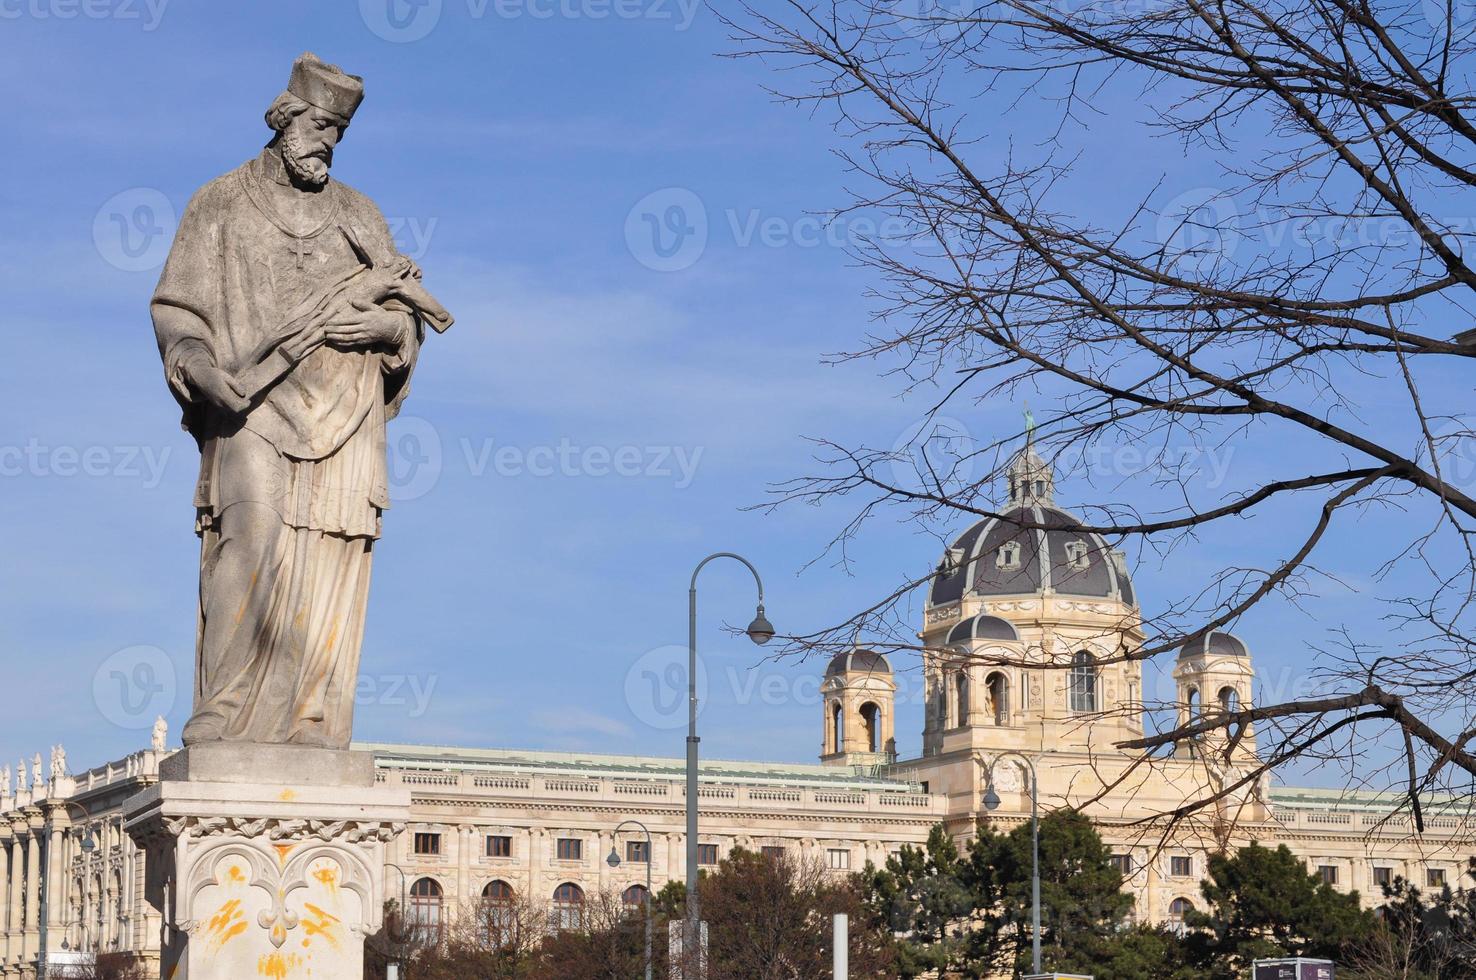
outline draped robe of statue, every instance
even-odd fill
[[[182,736],[186,745],[220,739],[347,748],[375,539],[379,537],[381,513],[389,506],[384,426],[404,400],[424,330],[417,321],[399,348],[317,349],[279,381],[244,417],[234,417],[194,393],[181,366],[203,350],[216,366],[234,375],[261,357],[297,307],[361,264],[349,243],[349,233],[379,263],[397,255],[384,217],[368,198],[332,178],[320,192],[323,221],[297,228],[274,207],[267,182],[288,183],[279,158],[272,149],[203,187],[188,204],[151,305],[166,376],[202,453],[195,499],[202,542],[194,710]]]

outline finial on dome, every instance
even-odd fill
[[[1025,410],[1026,420],[1026,445],[1013,459],[1007,469],[1010,506],[1053,505],[1054,477],[1054,467],[1035,451],[1033,444],[1035,425],[1034,418],[1027,406]]]

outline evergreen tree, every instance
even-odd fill
[[[969,921],[979,902],[962,880],[958,849],[942,824],[933,827],[923,849],[906,845],[879,870],[869,863],[862,873],[870,906],[894,933],[899,975],[906,980],[934,971],[949,971],[969,977],[978,976],[970,961]]]
[[[1207,977],[1231,980],[1244,976],[1254,959],[1299,956],[1337,960],[1352,942],[1374,930],[1376,923],[1372,914],[1361,908],[1358,893],[1341,893],[1310,872],[1284,844],[1272,850],[1253,843],[1232,856],[1212,855],[1209,864],[1209,877],[1200,887],[1209,910],[1191,912],[1185,919],[1191,930],[1187,938],[1193,957],[1205,968]]]

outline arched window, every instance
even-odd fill
[[[833,704],[832,711],[833,752],[844,752],[844,715],[842,705],[837,702]]]
[[[986,680],[986,709],[994,725],[999,726],[1007,725],[1009,721],[1008,680],[1004,673],[996,671],[989,674]]]
[[[1186,698],[1187,716],[1188,721],[1192,723],[1200,718],[1202,711],[1200,695],[1198,689],[1194,687],[1190,687],[1187,692]]]
[[[1219,698],[1221,708],[1228,713],[1238,712],[1240,709],[1240,699],[1238,691],[1235,688],[1227,686],[1220,691]]]
[[[968,724],[969,710],[969,684],[967,672],[960,669],[955,676],[956,694],[956,727],[962,727]]]
[[[861,717],[866,737],[868,752],[875,753],[879,751],[880,718],[880,707],[873,702],[864,703],[860,710]]]
[[[482,930],[484,942],[493,945],[501,945],[504,936],[514,926],[514,916],[515,894],[510,884],[501,880],[495,880],[488,883],[481,892],[482,916]]]
[[[584,892],[577,884],[565,882],[555,889],[553,897],[552,916],[552,926],[557,930],[571,930],[581,928],[583,919]]]
[[[1189,899],[1180,897],[1173,900],[1169,906],[1169,929],[1182,935],[1187,929],[1186,916],[1195,909]]]
[[[625,905],[638,906],[644,906],[648,896],[648,891],[643,885],[635,884],[627,888],[622,892],[621,899]]]
[[[1098,699],[1098,676],[1094,658],[1086,651],[1079,651],[1072,657],[1072,666],[1069,673],[1069,697],[1071,710],[1079,712],[1094,712],[1099,710]]]
[[[437,881],[428,877],[417,879],[412,885],[410,891],[410,924],[417,929],[429,933],[438,932],[442,924],[443,916],[443,890]]]

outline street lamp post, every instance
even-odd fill
[[[397,936],[390,934],[390,930],[386,930],[388,939],[394,947],[403,947],[409,938],[407,929],[408,915],[406,888],[407,877],[404,869],[392,862],[385,862],[385,867],[394,869],[400,875],[401,889],[401,896],[399,906],[400,925]],[[400,980],[400,962],[390,962],[387,969],[387,980]],[[403,954],[402,948],[395,951],[396,960],[400,959]]]
[[[48,953],[49,934],[48,936],[49,906],[52,897],[47,882],[54,881],[59,877],[49,874],[43,874],[42,881],[38,885],[40,897],[39,908],[39,923],[37,976],[38,980],[46,980],[49,974]],[[87,854],[94,850],[96,845],[90,830],[86,825],[90,818],[90,813],[81,804],[68,800],[46,801],[77,809],[83,816],[83,835],[79,845],[83,853]],[[47,862],[48,866],[55,860],[59,860],[59,856],[53,855],[48,844],[47,849]]]
[[[628,825],[639,827],[646,837],[646,886],[644,898],[645,928],[645,949],[644,953],[645,973],[645,980],[653,980],[653,925],[651,900],[653,846],[650,831],[644,824],[636,820],[624,820],[616,827],[612,836],[612,849],[606,863],[612,868],[618,868],[621,863],[617,847],[620,830]]]
[[[758,593],[757,614],[745,631],[753,642],[760,645],[767,643],[776,632],[765,616],[763,586],[758,572],[751,562],[739,555],[729,552],[717,552],[703,559],[694,569],[689,588],[689,732],[687,740],[686,805],[686,890],[687,916],[686,933],[683,940],[683,957],[686,962],[692,962],[688,951],[697,949],[700,964],[700,918],[698,888],[698,753],[699,739],[697,733],[697,595],[696,586],[698,575],[707,564],[718,558],[733,559],[745,565],[754,577]],[[684,980],[698,980],[687,976],[684,970]]]
[[[987,763],[982,759],[978,760],[986,775],[986,789],[983,799],[983,804],[987,810],[993,811],[999,807],[1001,801],[994,787],[993,766],[1001,759],[1012,756],[1021,760],[1029,769],[1032,831],[1032,952],[1033,974],[1041,975],[1041,922],[1038,798],[1038,783],[1035,762],[1018,751],[1006,751]]]

